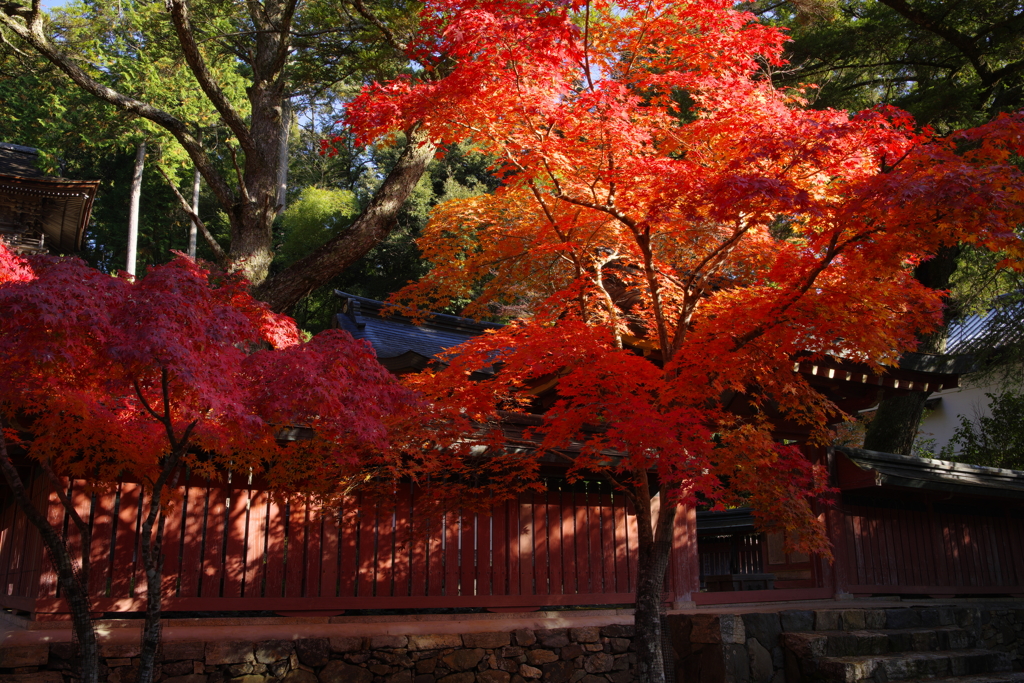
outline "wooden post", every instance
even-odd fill
[[[140,141],[137,146],[135,163],[131,188],[129,212],[128,241],[126,263],[126,270],[131,276],[136,274],[137,249],[140,199],[142,179],[146,149],[146,141]]]
[[[674,525],[673,544],[669,567],[671,580],[670,585],[674,594],[673,608],[680,609],[694,606],[693,595],[699,591],[699,561],[697,549],[696,510],[693,506],[682,506],[677,511]]]

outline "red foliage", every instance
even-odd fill
[[[212,274],[184,257],[153,269],[137,280],[106,275],[75,259],[36,257],[20,260],[0,245],[0,389],[0,409],[5,423],[31,435],[26,444],[30,457],[51,461],[56,471],[96,481],[113,481],[123,476],[154,482],[164,458],[175,445],[188,441],[184,465],[216,477],[229,469],[266,475],[273,486],[328,492],[345,484],[343,480],[389,447],[386,420],[409,404],[409,396],[376,361],[371,347],[335,330],[302,344],[293,320],[273,313],[247,293],[247,284],[239,278]],[[276,438],[285,427],[304,427],[309,438],[289,444]]]
[[[681,496],[704,495],[723,504],[749,503],[783,527],[804,529],[807,548],[828,552],[808,502],[823,491],[823,478],[794,449],[772,440],[775,421],[804,423],[820,437],[835,408],[793,371],[793,357],[839,356],[883,369],[916,344],[915,335],[936,325],[942,298],[913,280],[912,267],[949,243],[966,242],[1006,252],[1012,265],[1024,252],[1014,229],[1024,221],[1024,178],[1012,160],[1024,151],[1024,114],[1002,117],[981,128],[938,139],[899,110],[884,108],[857,114],[806,109],[799,93],[775,90],[762,66],[780,64],[784,33],[757,24],[728,0],[559,3],[506,0],[427,0],[422,35],[409,52],[430,76],[371,86],[350,106],[348,118],[364,141],[421,122],[441,144],[468,140],[492,157],[507,183],[493,195],[454,200],[438,209],[419,243],[434,270],[404,291],[398,299],[414,308],[471,296],[466,315],[484,315],[510,305],[529,313],[520,322],[459,349],[445,371],[416,378],[450,439],[500,422],[499,410],[540,412],[537,395],[557,392],[535,433],[545,452],[567,453],[575,460],[569,475],[598,470],[630,482],[652,469]],[[520,473],[536,471],[535,452],[504,476],[510,488]],[[739,395],[754,413],[742,419],[728,406]],[[471,381],[471,372],[492,366],[500,369],[491,379]],[[497,429],[479,437],[498,443]]]

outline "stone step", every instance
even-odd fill
[[[895,680],[930,679],[1012,671],[1012,657],[1006,653],[980,649],[955,651],[915,652],[880,655],[826,657],[800,661],[801,668],[799,680],[814,680],[832,683],[884,683]]]
[[[876,655],[900,652],[935,651],[947,651],[968,649],[976,645],[976,638],[970,631],[954,626],[919,629],[870,630],[842,631],[818,631],[782,634],[782,645],[802,657],[830,657]]]
[[[908,679],[903,683],[1024,683],[1024,672],[1010,672],[1006,673],[992,673],[943,678],[915,679]]]
[[[835,631],[848,630],[930,628],[945,626],[969,626],[973,620],[973,610],[944,605],[916,606],[893,608],[865,609],[860,608],[811,610],[787,610],[780,613],[782,630],[787,632],[816,631]]]

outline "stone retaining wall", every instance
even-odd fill
[[[468,634],[345,636],[252,642],[168,642],[163,644],[155,680],[160,683],[528,683],[630,683],[635,666],[632,626],[616,626],[549,629],[518,629],[514,631]],[[72,643],[50,644],[0,650],[0,683],[75,683],[76,661]],[[133,683],[137,679],[139,646],[123,644],[101,644],[101,680],[110,683]]]

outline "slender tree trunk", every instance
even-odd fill
[[[96,635],[92,622],[86,584],[87,578],[76,575],[73,562],[65,544],[43,514],[38,511],[29,497],[19,474],[10,459],[3,433],[0,428],[0,469],[12,491],[16,502],[29,520],[38,530],[57,570],[59,584],[71,609],[73,627],[78,640],[78,662],[80,669],[81,683],[98,683],[98,648]]]
[[[192,260],[196,260],[198,227],[197,223],[194,220],[190,222],[188,254]],[[194,173],[193,191],[192,198],[192,210],[198,216],[200,195],[201,175],[197,168]]]
[[[641,683],[665,683],[664,656],[662,641],[662,593],[672,545],[672,534],[677,506],[666,503],[663,495],[657,519],[653,519],[648,477],[645,471],[638,477],[640,481],[634,492],[639,541],[636,597],[634,621],[637,656],[636,682]]]
[[[142,558],[146,575],[146,607],[140,656],[140,668],[137,683],[152,683],[157,653],[161,638],[162,568],[161,554],[164,523],[164,517],[160,510],[162,493],[166,484],[176,471],[181,455],[177,453],[173,453],[168,456],[160,475],[154,484],[148,512],[142,524]],[[155,524],[157,533],[153,534]]]
[[[137,146],[135,162],[131,186],[129,212],[128,237],[126,264],[126,270],[129,274],[134,276],[136,272],[139,214],[142,180],[146,149],[146,141],[140,141]]]

